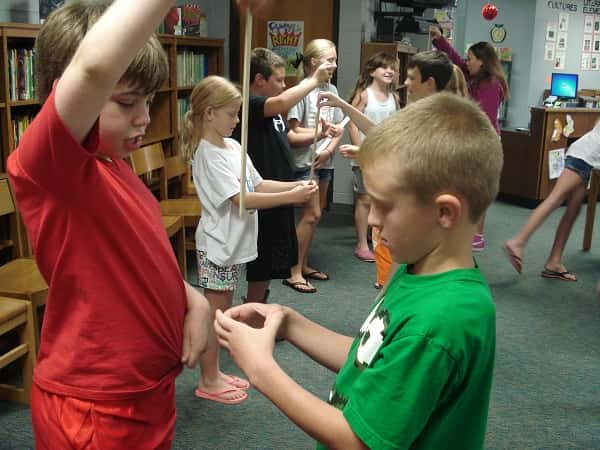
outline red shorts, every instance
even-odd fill
[[[170,449],[173,440],[175,421],[175,392],[174,381],[170,381],[149,392],[132,399],[108,401],[91,401],[49,393],[40,389],[34,384],[32,388],[31,401],[31,411],[36,449],[40,450],[53,449],[78,449],[101,450],[124,449]]]

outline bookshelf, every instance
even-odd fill
[[[169,159],[178,157],[179,141],[178,135],[180,116],[179,104],[184,104],[191,93],[194,84],[205,75],[210,74],[224,75],[224,40],[200,37],[159,34],[159,39],[167,53],[170,69],[169,78],[156,94],[150,110],[151,122],[147,130],[143,145],[161,142],[167,158],[166,165],[170,166]],[[40,26],[32,24],[8,23],[0,23],[0,170],[0,175],[6,172],[6,163],[8,156],[16,147],[19,135],[25,131],[27,125],[39,111],[41,106],[35,96],[35,89],[33,78],[35,59],[31,55]],[[0,239],[10,239],[15,232],[15,227],[5,221],[0,221]],[[183,193],[187,192],[187,177],[180,176],[172,179],[178,186],[170,186],[172,192]],[[192,58],[191,68],[178,61],[178,54],[203,55],[201,60]],[[188,75],[185,83],[178,83],[178,73],[185,69]],[[15,86],[14,79],[23,75],[22,81]],[[20,248],[29,249],[28,244],[25,239]],[[22,230],[22,225],[17,217],[18,227]],[[23,254],[28,255],[29,251],[24,249]]]
[[[170,75],[165,85],[159,89],[151,106],[150,115],[152,119],[144,140],[144,145],[161,142],[168,158],[178,155],[179,141],[178,134],[181,111],[187,100],[195,83],[204,76],[210,74],[222,75],[224,71],[224,40],[191,36],[180,36],[160,34],[159,39],[166,51],[170,66]],[[0,68],[2,72],[0,76],[0,149],[2,157],[0,172],[6,172],[6,160],[9,154],[17,145],[18,135],[24,131],[28,123],[40,109],[40,105],[36,99],[33,78],[35,59],[31,54],[40,25],[13,23],[0,23]],[[15,83],[15,77],[22,81]],[[182,73],[187,75],[183,80]]]

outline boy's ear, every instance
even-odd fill
[[[257,73],[252,81],[252,84],[256,84],[257,86],[261,86],[266,80],[264,76],[262,74],[258,73]]]
[[[435,201],[438,211],[438,224],[444,229],[451,229],[457,225],[466,212],[463,204],[459,197],[453,194],[447,193],[437,195]]]
[[[430,92],[433,93],[434,93],[438,92],[437,85],[435,80],[433,77],[429,77],[426,81],[426,83]]]

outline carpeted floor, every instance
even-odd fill
[[[566,266],[578,275],[580,281],[573,283],[544,279],[538,276],[548,251],[560,213],[555,213],[531,241],[524,259],[524,274],[518,277],[503,255],[499,245],[523,224],[530,210],[496,202],[489,211],[486,226],[487,249],[477,259],[492,288],[497,308],[497,360],[486,447],[492,449],[600,449],[600,304],[596,287],[600,274],[600,238],[598,234],[589,254],[580,250],[583,228],[583,215],[577,223],[565,254]],[[374,267],[353,257],[354,234],[350,208],[337,205],[323,217],[312,251],[313,264],[331,274],[332,281],[317,283],[320,292],[310,295],[297,293],[275,281],[272,286],[271,301],[291,305],[309,317],[342,333],[355,336],[376,293],[372,286],[374,279]],[[314,442],[292,424],[256,391],[250,391],[250,398],[243,405],[227,406],[193,398],[193,392],[198,373],[187,369],[177,380],[178,419],[173,449],[314,449]],[[276,346],[277,360],[299,383],[322,398],[326,398],[335,376],[308,359],[286,342]],[[28,407],[0,402],[0,449],[25,449],[33,447]],[[227,357],[222,355],[224,369],[239,373]],[[244,293],[245,286],[242,282],[236,300]]]

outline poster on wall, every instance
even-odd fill
[[[594,15],[594,22],[593,29],[594,33],[600,33],[600,15],[596,15],[595,17]]]
[[[592,54],[590,58],[590,70],[594,70],[596,71],[600,70],[600,56],[598,55]]]
[[[548,152],[548,157],[549,179],[557,179],[560,175],[564,168],[564,162],[565,148],[550,150]]]
[[[566,54],[564,51],[558,52],[560,51],[556,51],[555,56],[554,68],[557,69],[564,69],[565,67]]]
[[[584,33],[591,33],[593,32],[594,22],[594,16],[592,15],[585,15],[584,18]]]
[[[546,35],[546,41],[556,41],[557,29],[557,23],[555,22],[549,22],[548,24],[547,22]]]
[[[567,41],[568,33],[566,32],[558,32],[557,34],[556,49],[558,51],[566,51],[567,49]]]
[[[591,34],[584,34],[583,38],[583,42],[582,51],[585,52],[590,52],[592,51],[593,39],[593,35]]]
[[[282,57],[286,64],[285,69],[286,76],[296,76],[296,70],[293,65],[296,61],[298,56],[302,54],[304,45],[304,21],[267,21],[267,48],[271,50]]]
[[[569,14],[567,13],[559,13],[558,31],[568,31],[569,19]]]
[[[581,56],[581,62],[580,69],[586,71],[591,69],[591,53],[582,53]]]
[[[545,44],[544,59],[546,61],[554,61],[555,59],[555,43],[551,42],[546,42]]]

